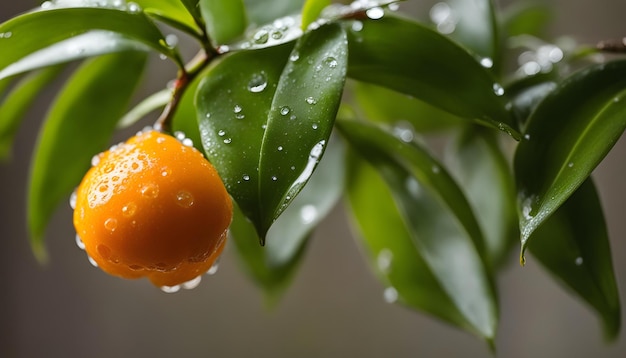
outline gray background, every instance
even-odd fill
[[[487,346],[468,334],[443,324],[424,315],[384,302],[381,285],[375,280],[347,228],[342,210],[338,208],[316,233],[294,283],[274,310],[266,309],[261,292],[244,276],[231,246],[227,248],[217,275],[206,278],[197,289],[172,295],[161,293],[144,280],[129,281],[113,278],[91,267],[75,245],[70,208],[65,204],[55,215],[47,233],[47,243],[52,260],[47,267],[40,267],[32,257],[26,238],[24,207],[29,157],[47,102],[43,99],[33,108],[17,136],[12,161],[0,166],[0,357],[247,357],[490,357]],[[612,345],[604,345],[597,320],[585,306],[565,292],[543,273],[532,257],[523,269],[514,260],[500,276],[501,320],[497,342],[499,357],[626,357],[626,333]],[[622,0],[554,0],[558,16],[551,29],[553,34],[570,34],[582,42],[594,43],[599,39],[625,36],[626,3]],[[606,212],[612,242],[615,268],[622,296],[622,305],[626,305],[626,267],[625,216],[626,142],[622,139],[595,173]],[[147,94],[163,86],[175,73],[155,58],[152,73],[143,89]],[[2,1],[0,5],[0,21],[35,5],[34,1]],[[56,94],[58,86],[45,91],[47,99]],[[412,1],[427,9],[433,3]],[[130,134],[120,132],[117,141]]]

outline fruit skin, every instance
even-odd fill
[[[174,286],[193,279],[207,271],[223,250],[232,216],[232,202],[216,170],[195,148],[186,146],[173,137],[154,130],[147,130],[99,155],[99,162],[88,171],[77,189],[74,216],[74,226],[88,253],[103,271],[124,278],[148,277],[156,286]]]

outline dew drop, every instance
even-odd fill
[[[351,28],[353,31],[358,32],[362,30],[363,28],[363,24],[362,22],[357,20],[352,23]]]
[[[194,203],[194,198],[192,194],[186,191],[179,191],[176,195],[176,201],[178,205],[184,208],[188,208],[192,206]]]
[[[128,12],[133,13],[138,13],[142,10],[140,6],[136,3],[132,2],[129,2],[127,5]]]
[[[385,302],[390,303],[395,303],[398,299],[398,294],[397,290],[393,287],[388,287],[384,290],[383,295]]]
[[[310,224],[315,221],[318,215],[318,213],[317,208],[313,205],[304,205],[300,210],[300,217],[303,224]]]
[[[137,210],[137,205],[133,202],[131,202],[123,206],[121,210],[123,215],[126,217],[130,217],[134,216]]]
[[[373,20],[377,20],[382,18],[384,15],[384,10],[380,7],[376,7],[366,10],[366,16],[371,19]]]
[[[250,180],[250,176],[246,174],[244,174],[242,178],[244,181],[248,181]]]
[[[571,168],[575,165],[574,164],[573,162],[569,162],[568,165],[569,168]]]
[[[393,254],[390,250],[385,248],[380,251],[378,255],[376,260],[378,269],[382,272],[385,273],[389,273],[391,268],[391,266],[393,259]]]
[[[46,1],[42,3],[40,7],[42,8],[40,9],[48,9],[52,7],[53,5],[51,1]]]
[[[305,100],[308,104],[313,105],[317,104],[317,100],[312,97],[306,97]]]
[[[94,155],[91,160],[91,166],[97,166],[99,163],[101,158],[101,154],[96,154],[98,155]]]
[[[284,106],[280,108],[280,114],[284,116],[290,113],[291,109],[288,106]]]
[[[182,140],[182,144],[187,147],[193,147],[193,140],[189,138],[186,138]]]
[[[213,275],[217,273],[219,269],[219,259],[220,261],[219,257],[212,265],[206,273],[208,275]]]
[[[578,257],[575,259],[575,263],[577,266],[581,266],[583,263],[583,259],[582,257]]]
[[[531,137],[530,134],[525,134],[524,137],[524,139],[528,141],[528,139],[529,141]]]
[[[318,125],[319,124],[315,123],[313,124],[312,125],[312,129],[317,130],[318,129]]]
[[[93,267],[98,267],[98,264],[97,263],[91,256],[87,255],[88,259],[88,260]]]
[[[505,92],[503,87],[499,84],[498,83],[494,83],[493,88],[494,93],[498,96],[500,96],[504,95]]]
[[[178,293],[176,292],[180,291],[181,287],[180,285],[177,285],[173,286],[161,286],[160,288],[162,292],[167,293]]]
[[[166,167],[167,168],[163,168],[161,172],[161,176],[166,177],[171,174],[171,169],[170,169]]]
[[[118,223],[116,219],[114,218],[109,218],[104,222],[104,226],[108,231],[113,232],[117,229]]]
[[[239,105],[235,105],[233,111],[235,112],[233,113],[238,113],[242,112],[242,107]]]
[[[70,196],[69,200],[69,204],[72,210],[76,208],[77,197],[77,193],[75,189]]]
[[[197,277],[193,279],[188,281],[181,284],[181,287],[188,290],[196,288],[200,283],[202,278],[200,277],[202,276],[197,276]]]
[[[267,80],[266,76],[262,71],[261,73],[255,74],[252,78],[248,84],[248,90],[253,93],[258,93],[263,91],[267,86]]]
[[[258,31],[253,35],[252,41],[257,44],[266,44],[269,39],[269,34],[267,30],[263,29],[262,29]]]
[[[232,140],[231,138],[227,138],[223,140],[223,143],[228,144],[229,144],[233,141]]]
[[[324,62],[328,67],[332,68],[336,68],[338,64],[337,60],[333,57],[327,57],[324,61]]]
[[[148,184],[144,186],[143,186],[140,192],[143,197],[148,198],[157,198],[159,193],[159,189],[157,185],[153,184]]]
[[[440,167],[436,166],[438,165],[433,165],[431,169],[432,169],[432,172],[436,174],[440,173]]]
[[[218,132],[218,136],[222,137],[227,133],[223,130],[219,130]]]
[[[168,47],[173,48],[178,44],[179,40],[177,35],[173,34],[168,34],[165,39],[165,41]]]
[[[277,176],[272,176],[271,179],[273,181],[277,181],[278,177],[277,179]]]
[[[278,146],[277,149],[279,151],[283,151],[283,147],[282,146]]]
[[[289,60],[290,58],[290,61],[294,62],[298,61],[300,57],[298,53],[296,52],[295,52],[291,54]]]
[[[78,234],[76,234],[75,237],[75,242],[78,248],[82,250],[85,250],[85,245],[82,240]]]
[[[491,58],[485,57],[487,58],[482,58],[480,61],[480,63],[483,67],[488,68],[492,68],[493,66],[493,61]]]

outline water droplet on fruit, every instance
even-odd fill
[[[123,215],[126,217],[130,217],[134,216],[137,210],[137,205],[133,202],[131,202],[123,206],[121,210]]]
[[[93,267],[98,267],[98,265],[96,261],[89,255],[87,255],[88,259],[88,260]]]
[[[181,287],[188,290],[196,288],[201,282],[201,276],[197,276],[197,277],[193,279],[188,281],[181,284]]]
[[[186,191],[179,191],[176,195],[176,201],[178,205],[184,208],[188,208],[192,206],[194,203],[194,198],[192,194]]]
[[[82,250],[85,250],[85,245],[82,240],[78,234],[76,234],[75,237],[75,242],[78,248]]]
[[[105,220],[104,225],[104,226],[108,231],[113,232],[117,229],[118,223],[116,219],[114,218],[109,218]]]
[[[159,193],[159,189],[157,185],[155,184],[150,183],[143,186],[140,192],[141,192],[142,196],[146,198],[157,198]]]
[[[181,286],[180,285],[177,285],[173,286],[161,286],[160,288],[162,292],[167,293],[175,293],[179,291],[180,291]]]
[[[76,208],[77,197],[77,193],[75,189],[70,196],[69,200],[69,204],[72,210]]]
[[[219,260],[220,260],[219,258],[215,260],[215,261],[206,273],[208,275],[213,275],[217,273],[219,269]]]

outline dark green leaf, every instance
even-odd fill
[[[213,41],[215,45],[219,45],[228,43],[243,34],[247,26],[247,21],[243,1],[241,0],[230,0],[226,1],[220,0],[200,0],[199,3],[202,15],[205,20],[207,33]]]
[[[425,151],[413,142],[406,142],[407,137],[399,133],[400,139],[374,125],[351,120],[338,122],[342,133],[361,156],[377,168],[391,190],[396,205],[413,243],[436,279],[472,330],[489,341],[493,340],[497,323],[497,306],[494,287],[484,250],[483,238],[476,220],[468,203],[460,189],[446,171]],[[378,198],[368,194],[361,194],[378,203]],[[387,240],[394,240],[395,237],[386,236]]]
[[[433,30],[419,24],[390,16],[386,16],[381,19],[373,21],[366,21],[357,26],[350,26],[349,36],[350,52],[348,75],[358,80],[379,85],[413,96],[442,109],[461,117],[474,119],[506,131],[516,138],[521,137],[514,127],[513,120],[506,108],[506,101],[504,91],[489,72],[471,54],[449,39]]]
[[[390,124],[396,124],[403,121],[409,122],[417,132],[430,132],[443,130],[454,126],[467,125],[467,121],[413,97],[390,90],[386,88],[366,83],[359,82],[354,87],[353,93],[359,106],[363,111],[367,119],[379,122],[384,122]]]
[[[303,6],[305,0],[244,0],[245,5],[250,22],[256,26],[269,23],[278,18],[297,13]]]
[[[329,0],[306,0],[306,1],[303,7],[302,14],[302,18],[301,27],[303,31],[307,29],[307,27],[319,17],[322,11],[326,6],[330,5],[331,1]]]
[[[20,80],[5,99],[0,102],[0,160],[6,159],[10,152],[14,135],[24,115],[31,106],[41,90],[53,80],[55,79],[63,67],[56,66],[48,68],[29,75]]]
[[[484,131],[479,128],[468,128],[458,138],[446,154],[446,164],[464,192],[484,233],[486,249],[491,262],[494,267],[504,263],[519,235],[517,223],[516,202],[513,177],[510,168],[496,137],[493,133]]]
[[[138,42],[148,46],[180,62],[176,51],[168,46],[158,28],[140,11],[126,11],[108,8],[52,8],[54,9],[34,11],[15,17],[0,25],[0,33],[11,34],[0,39],[0,45],[3,49],[7,49],[0,58],[0,79],[25,70],[11,69],[9,66],[27,56],[47,48],[64,40],[96,30],[104,30],[108,36],[113,36],[102,45],[93,40],[81,42],[82,46],[68,45],[54,48],[54,53],[38,53],[36,60],[45,60],[39,66],[67,61],[81,57],[82,47],[89,49],[99,48],[98,54],[116,51],[119,45],[128,49],[128,44],[121,40],[121,37],[132,40],[136,44]],[[101,31],[99,36],[104,36]],[[112,35],[107,32],[117,33]]]
[[[288,283],[300,261],[308,238],[313,230],[334,206],[342,194],[344,185],[345,156],[343,144],[337,140],[331,140],[323,159],[308,183],[298,196],[276,221],[268,232],[266,246],[259,246],[259,240],[254,227],[238,209],[230,228],[231,235],[246,268],[252,278],[266,291],[269,299],[275,300]]]
[[[486,67],[496,69],[496,74],[500,64],[500,59],[498,26],[495,15],[494,5],[492,0],[451,0],[447,2],[451,8],[451,15],[455,20],[453,30],[449,36],[465,46],[477,55],[481,57],[481,63]]]
[[[616,338],[620,328],[621,320],[619,296],[612,264],[608,235],[600,202],[594,185],[591,179],[587,179],[557,211],[532,235],[533,239],[529,246],[530,251],[548,271],[595,309],[603,321],[606,336],[610,339]]]
[[[339,26],[330,25],[309,33],[300,39],[293,53],[289,56],[290,45],[284,45],[261,50],[240,52],[226,58],[211,71],[200,85],[197,96],[198,114],[204,147],[208,157],[218,169],[229,191],[244,213],[255,225],[260,236],[264,236],[272,223],[297,194],[313,171],[329,137],[341,95],[346,65],[345,35]],[[250,66],[251,60],[256,66]]]
[[[31,244],[38,259],[45,259],[43,240],[45,228],[50,217],[60,202],[67,199],[88,168],[92,157],[105,148],[115,127],[116,123],[123,114],[136,85],[141,76],[146,57],[145,53],[126,52],[104,56],[91,60],[78,69],[59,94],[50,111],[40,133],[32,164],[28,201],[28,222],[31,235]]]
[[[514,163],[518,192],[519,219],[521,228],[522,254],[533,231],[547,219],[584,181],[612,147],[626,127],[626,107],[623,102],[626,95],[626,61],[622,60],[600,65],[591,66],[573,75],[564,81],[542,101],[533,113],[528,123],[523,140],[518,146]]]

